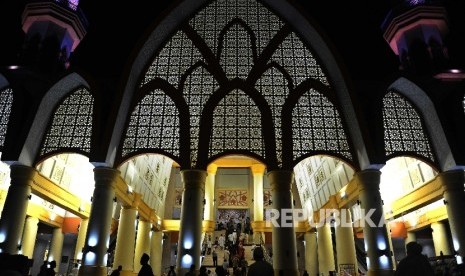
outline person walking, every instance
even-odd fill
[[[218,266],[218,254],[216,250],[216,247],[214,247],[212,253],[213,265],[214,267]]]
[[[138,276],[154,276],[152,269],[148,262],[150,258],[145,252],[141,257],[140,262],[140,263],[142,266],[138,274]]]
[[[428,260],[427,257],[422,254],[422,246],[416,242],[409,242],[406,246],[407,256],[398,263],[397,269],[394,276],[410,276],[415,275],[430,276],[434,276],[434,272],[431,265]]]
[[[264,260],[264,253],[262,247],[256,247],[253,252],[253,257],[255,261],[252,265],[249,266],[249,270],[248,271],[247,276],[273,276],[274,272],[273,268],[271,264]]]

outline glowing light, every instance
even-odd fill
[[[193,259],[191,255],[187,254],[185,254],[182,258],[181,263],[182,261],[182,267],[190,267],[192,263]]]
[[[81,252],[80,251],[77,255],[77,259],[83,260],[82,259],[83,253]]]
[[[105,253],[103,262],[106,264],[108,259],[108,254],[106,254]]]
[[[383,255],[384,256],[379,257],[379,259],[381,267],[388,267],[389,265],[389,258],[387,256]]]
[[[450,69],[449,72],[452,73],[456,74],[461,73],[461,70],[457,69]]]
[[[95,263],[96,258],[96,254],[93,252],[87,252],[85,256],[85,260],[86,264],[91,264]]]
[[[0,233],[0,243],[3,243],[6,239],[6,235],[4,233]]]
[[[97,245],[97,237],[93,236],[90,236],[88,241],[88,245],[92,247]]]
[[[132,186],[128,186],[128,190],[127,188],[128,193],[132,193],[133,191],[133,190]]]
[[[184,244],[183,242],[184,249],[191,249],[193,245],[193,243],[191,239],[185,239]]]
[[[458,251],[460,247],[460,245],[458,241],[454,239],[453,242],[453,244],[455,251]]]
[[[386,247],[386,242],[383,240],[378,240],[377,243],[378,249],[380,250],[384,250],[388,247]]]
[[[462,264],[463,262],[463,260],[461,256],[460,255],[456,255],[456,260],[457,264]]]
[[[12,65],[8,67],[9,69],[14,70],[18,69],[20,67],[17,65]]]

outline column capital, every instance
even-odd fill
[[[207,166],[207,173],[210,174],[216,174],[218,167],[218,165],[217,165],[213,163]]]
[[[120,172],[116,169],[111,168],[107,167],[97,167],[92,171],[94,171],[94,175],[95,185],[101,185],[106,186],[109,182],[114,187],[116,183],[116,179],[120,174]]]
[[[184,184],[184,189],[199,188],[204,189],[205,182],[206,180],[207,172],[203,170],[184,170],[180,172],[182,181]]]
[[[369,169],[367,170],[359,171],[354,174],[354,178],[357,184],[358,188],[359,191],[366,190],[379,190],[381,171],[373,169]]]
[[[259,174],[263,175],[266,169],[266,166],[262,164],[254,164],[250,166],[250,168],[253,174]]]
[[[454,191],[459,190],[463,191],[463,187],[465,182],[465,172],[462,170],[450,170],[452,171],[447,171],[443,172],[438,175],[438,179],[441,184],[442,188],[443,186],[444,191]]]
[[[16,164],[10,166],[10,177],[12,180],[12,184],[29,184],[28,180],[32,180],[38,173],[36,169],[32,167],[21,165]],[[19,180],[24,180],[22,181],[17,181]]]
[[[294,175],[293,171],[283,170],[275,170],[277,171],[272,171],[267,174],[268,179],[271,186],[272,190],[290,190],[291,188],[292,183],[294,180]]]
[[[132,209],[137,210],[139,206],[142,201],[142,195],[139,193],[134,192],[133,195],[134,195],[131,203],[129,204],[122,204],[122,207],[125,209]]]

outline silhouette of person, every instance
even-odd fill
[[[110,276],[119,276],[120,274],[121,269],[122,271],[122,265],[119,265],[117,269],[113,270]]]
[[[40,271],[38,275],[36,276],[46,276],[47,270],[48,266],[47,268],[48,262],[46,261],[44,261],[42,265],[40,267]]]
[[[55,275],[56,261],[54,260],[49,263],[49,267],[47,268],[46,273],[45,275],[48,276],[53,276]]]
[[[142,266],[138,274],[138,276],[154,276],[151,266],[148,263],[150,256],[145,253],[141,256],[140,263]]]
[[[256,262],[251,265],[250,266],[247,275],[248,276],[273,276],[274,274],[273,268],[271,264],[264,260],[264,253],[262,247],[256,247],[253,252],[253,257],[255,261]]]
[[[302,276],[309,276],[308,272],[306,270],[304,271]]]
[[[170,269],[167,275],[168,276],[176,276],[175,269],[174,271],[174,266],[172,266],[174,265],[170,266]]]
[[[433,276],[434,272],[426,256],[422,255],[422,246],[416,242],[409,242],[406,246],[407,252],[407,256],[399,262],[395,275],[398,276],[411,276],[416,275],[429,276]]]

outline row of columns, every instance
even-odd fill
[[[92,208],[83,249],[83,264],[78,275],[106,275],[106,260],[112,215],[113,201],[115,194],[114,187],[119,171],[109,168],[94,168],[95,187],[93,195]],[[180,172],[184,186],[178,247],[177,267],[180,272],[188,269],[193,263],[198,268],[200,264],[201,237],[204,194],[207,172],[200,170],[186,170]],[[14,164],[11,168],[11,183],[0,222],[0,249],[4,252],[16,254],[26,216],[28,197],[31,192],[31,185],[36,169]],[[441,173],[440,177],[444,190],[444,194],[455,249],[461,256],[465,256],[465,218],[462,214],[465,209],[464,192],[464,172],[460,170]],[[369,270],[368,275],[393,275],[393,263],[387,252],[389,251],[389,239],[385,223],[374,226],[365,223],[364,232],[368,266]],[[272,244],[275,274],[298,275],[295,235],[293,227],[274,227]],[[367,170],[356,173],[355,177],[358,182],[362,210],[373,210],[371,218],[375,223],[384,220],[382,203],[379,189],[380,179],[380,170]],[[272,189],[273,202],[272,207],[278,210],[293,209],[291,187],[294,177],[292,171],[277,170],[269,172],[267,176]],[[142,223],[141,230],[144,234],[135,245],[144,246],[151,243],[158,244],[156,240],[148,242],[147,234],[150,228]],[[133,216],[133,210],[124,211],[129,218],[120,218],[128,223]],[[327,229],[322,227],[317,234],[323,237],[327,236]],[[340,230],[339,235],[343,239],[351,233]],[[314,246],[309,233],[309,246]],[[262,211],[257,208],[257,219]],[[322,264],[325,260],[320,259],[317,263]],[[260,182],[259,172],[256,182]],[[146,246],[143,251],[149,250]]]

